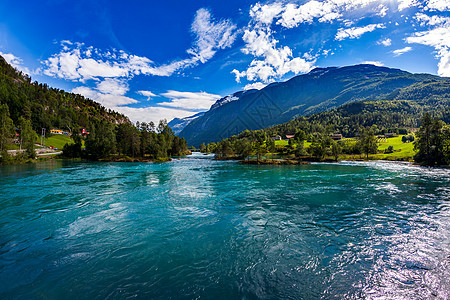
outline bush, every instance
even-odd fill
[[[389,154],[394,152],[394,147],[391,145],[390,144],[386,150],[385,148],[385,154]]]

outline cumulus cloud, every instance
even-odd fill
[[[450,25],[450,17],[437,16],[437,15],[430,16],[423,13],[417,13],[414,17],[419,23],[420,26],[426,26],[445,25]]]
[[[169,121],[175,118],[183,118],[191,116],[194,114],[192,111],[180,109],[164,107],[157,107],[157,106],[137,108],[124,106],[115,108],[115,110],[129,117],[131,121],[135,122],[137,121],[144,122],[148,122],[153,121],[156,125],[160,120],[165,119]]]
[[[335,40],[341,41],[347,38],[352,39],[356,39],[360,38],[364,33],[371,32],[378,28],[384,28],[386,27],[382,24],[371,24],[361,27],[343,28],[339,28],[337,33],[335,37]]]
[[[384,66],[384,64],[380,61],[364,61],[360,64],[368,64],[378,66]]]
[[[114,109],[115,111],[119,107],[124,105],[135,104],[139,102],[134,99],[121,95],[115,94],[103,93],[93,88],[82,86],[72,89],[72,92],[75,93],[80,94],[97,102],[108,108]]]
[[[256,82],[256,83],[247,84],[244,88],[244,90],[248,90],[255,89],[259,90],[267,86],[268,85],[260,82]]]
[[[266,4],[257,3],[252,6],[249,13],[250,19],[248,26],[244,30],[243,39],[245,46],[241,49],[243,53],[254,57],[245,70],[233,70],[237,83],[243,78],[249,81],[260,81],[264,83],[268,83],[280,78],[290,72],[295,74],[309,72],[313,68],[320,51],[314,55],[306,56],[285,45],[281,45],[280,40],[275,37],[277,33],[274,26],[279,26],[289,29],[298,27],[302,24],[329,23],[340,21],[345,22],[344,13],[349,12],[353,13],[358,9],[370,6],[379,11],[378,15],[386,15],[388,8],[375,0],[327,0],[323,1],[311,0],[301,4],[278,1]],[[341,30],[338,36],[339,40],[346,38],[359,38],[363,33],[385,27],[381,24],[373,24],[366,27]]]
[[[128,83],[124,80],[117,79],[113,78],[106,78],[106,79],[97,83],[97,90],[102,93],[106,94],[107,93],[114,95],[124,95],[128,92],[129,88]]]
[[[150,91],[140,90],[142,91],[139,91],[136,93],[144,96],[148,98],[149,99],[155,97],[156,97],[158,96]]]
[[[343,15],[339,12],[336,4],[330,1],[321,2],[313,0],[301,5],[294,4],[290,3],[286,5],[280,19],[277,23],[285,27],[290,28],[298,27],[297,26],[302,23],[312,23],[314,19],[318,19],[319,22],[329,22],[333,20],[337,19]]]
[[[270,29],[266,28],[253,29],[247,28],[244,33],[243,38],[246,46],[241,50],[245,54],[249,54],[256,57],[250,64],[246,71],[233,70],[232,72],[236,77],[236,81],[240,83],[240,78],[244,77],[250,81],[260,80],[267,83],[286,74],[291,71],[295,74],[307,72],[312,69],[316,59],[308,60],[298,57],[294,57],[291,49],[287,46],[281,47],[277,47],[278,41],[274,38]]]
[[[401,11],[405,9],[419,5],[419,2],[416,0],[398,0],[398,10]]]
[[[16,69],[23,72],[24,73],[30,75],[31,73],[29,69],[23,66],[23,60],[20,58],[11,53],[4,53],[0,51],[0,56],[2,56],[8,64],[9,64]]]
[[[400,49],[398,49],[393,51],[393,52],[395,56],[399,56],[403,54],[411,51],[412,49],[413,48],[408,46]]]
[[[415,33],[411,36],[406,38],[406,41],[411,44],[413,43],[420,44],[432,47],[435,49],[437,58],[439,59],[438,68],[438,75],[450,77],[450,50],[449,52],[450,44],[450,28],[449,24],[444,26],[439,26],[435,28],[425,31]]]
[[[185,92],[170,90],[165,93],[163,93],[160,95],[167,98],[171,100],[170,101],[158,103],[159,106],[165,106],[184,109],[187,110],[206,110],[210,108],[213,103],[217,100],[221,98],[221,96],[207,93],[205,92]]]
[[[390,46],[392,44],[392,40],[390,38],[386,38],[386,39],[380,41],[377,43],[386,47]]]
[[[376,14],[381,17],[385,17],[386,16],[389,9],[385,5],[381,4],[380,4],[377,9],[380,11]]]
[[[161,96],[168,98],[168,102],[162,102],[146,107],[131,107],[127,105],[140,103],[136,100],[122,95],[120,89],[116,94],[112,94],[105,92],[101,92],[98,87],[101,83],[95,88],[81,86],[72,90],[73,93],[77,93],[94,100],[105,106],[128,116],[133,122],[140,121],[148,122],[152,121],[156,124],[160,119],[165,119],[169,121],[176,117],[183,118],[192,115],[195,111],[207,110],[216,100],[221,98],[221,96],[202,92],[195,93],[193,92],[183,92],[170,90],[165,93],[161,94]],[[151,95],[158,96],[149,91],[139,91],[139,93],[145,96]],[[109,82],[105,84],[111,84]]]
[[[449,11],[450,9],[450,0],[429,0],[426,6],[425,7],[426,10],[435,11]]]

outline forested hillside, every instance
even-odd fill
[[[44,127],[48,137],[51,128],[58,128],[68,132],[75,143],[65,145],[63,151],[64,156],[71,158],[83,158],[95,160],[103,159],[110,160],[167,160],[171,156],[181,155],[189,153],[186,141],[176,136],[164,120],[157,124],[141,122],[135,125],[131,123],[127,117],[114,111],[107,109],[99,104],[78,94],[69,93],[36,82],[32,82],[30,77],[14,69],[0,55],[0,163],[20,162],[36,156],[35,149],[36,137]],[[27,151],[11,157],[8,152],[13,143],[19,143],[22,149]],[[80,128],[86,129],[86,134],[80,135]]]
[[[293,134],[300,129],[309,132],[323,131],[326,128],[335,133],[340,133],[348,137],[353,137],[359,132],[361,128],[376,125],[378,129],[379,133],[390,132],[403,128],[419,128],[421,118],[426,112],[430,113],[433,117],[440,119],[447,123],[450,123],[450,79],[435,80],[431,79],[396,91],[386,97],[387,100],[353,102],[331,110],[304,117],[300,117],[285,123],[265,129],[265,132],[270,135],[281,134],[279,135]]]
[[[78,94],[69,93],[58,89],[52,88],[44,84],[36,82],[32,82],[29,76],[16,70],[11,66],[0,55],[0,105],[5,104],[8,106],[10,117],[13,121],[17,125],[21,116],[31,120],[31,125],[34,130],[40,132],[41,128],[46,128],[48,133],[51,128],[60,128],[69,131],[90,127],[93,119],[104,120],[117,124],[130,122],[126,116],[111,110],[107,109],[99,104]]]

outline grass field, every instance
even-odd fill
[[[373,156],[379,159],[394,160],[412,160],[416,152],[414,150],[414,143],[402,143],[402,136],[397,137],[389,138],[384,142],[379,144],[378,151],[384,152],[391,144],[393,147],[395,152],[388,154],[377,154]]]
[[[56,149],[62,150],[65,144],[69,143],[73,143],[73,141],[69,136],[63,135],[51,135],[45,139],[45,146],[49,146],[47,147],[53,146],[53,148],[58,148]]]
[[[390,160],[412,161],[415,154],[414,147],[414,143],[403,143],[402,140],[403,135],[400,136],[389,138],[384,142],[378,143],[378,154],[373,154],[369,155],[369,159]],[[364,159],[366,155],[342,155],[342,159]],[[275,145],[284,147],[288,146],[288,141],[284,140],[279,141],[275,141]],[[391,145],[395,148],[393,153],[387,154],[383,152]],[[305,141],[304,147],[307,148],[312,144]],[[356,142],[356,139],[345,139],[351,142]]]
[[[275,145],[278,146],[288,146],[288,141],[284,140],[279,140],[281,141],[275,141]],[[304,146],[306,148],[310,146],[312,144],[309,142],[305,141]]]

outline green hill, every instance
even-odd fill
[[[32,82],[30,77],[16,70],[11,66],[0,55],[0,105],[5,104],[8,106],[10,116],[14,124],[18,124],[19,117],[24,117],[31,120],[32,128],[36,131],[40,133],[42,128],[46,128],[48,134],[51,128],[60,128],[69,131],[76,131],[80,128],[89,128],[94,119],[99,120],[105,120],[111,123],[130,123],[127,117],[104,107],[97,103],[78,94],[69,93],[58,89],[52,88],[44,84],[36,82]]]

